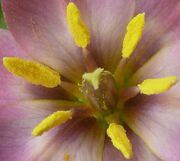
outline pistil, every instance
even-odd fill
[[[102,113],[102,115],[106,115],[112,112],[115,107],[116,109],[117,98],[118,98],[117,94],[118,94],[117,90],[116,83],[111,73],[101,68],[97,68],[96,70],[90,73],[85,73],[82,77],[83,79],[80,89],[87,99],[91,106],[97,110],[98,111]]]

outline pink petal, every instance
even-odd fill
[[[57,104],[56,107],[51,103],[46,103],[39,101],[29,101],[31,102],[26,102],[15,104],[10,104],[10,103],[0,107],[0,134],[1,138],[0,143],[0,152],[1,160],[10,161],[14,160],[15,161],[26,160],[29,153],[33,152],[34,149],[28,149],[30,145],[34,142],[33,138],[31,136],[31,131],[35,126],[40,121],[45,117],[54,111],[52,107],[57,108]],[[37,139],[36,141],[38,144],[38,140],[41,141],[41,139]]]
[[[91,40],[89,48],[90,51],[98,65],[107,69],[112,70],[115,68],[121,56],[121,47],[123,38],[125,33],[126,27],[134,12],[134,8],[135,2],[134,0],[112,0],[114,1],[106,0],[83,0],[81,1],[77,0],[73,0],[75,4],[79,7],[82,14],[82,16],[87,25],[90,29],[91,35]]]
[[[29,97],[29,93],[24,91],[24,86],[28,85],[26,83],[26,82],[21,79],[17,78],[9,73],[3,66],[2,62],[2,58],[6,56],[14,56],[25,57],[25,53],[19,46],[15,41],[11,34],[6,30],[0,29],[0,61],[1,59],[0,68],[0,78],[1,76],[0,82],[1,86],[0,91],[0,99],[4,101],[5,100],[9,100],[19,98],[19,99],[23,98],[27,98],[28,95]],[[22,92],[17,92],[20,91]]]
[[[78,81],[76,80],[81,79],[81,75],[84,71],[84,69],[81,57],[81,50],[76,47],[69,33],[66,22],[66,2],[63,0],[53,0],[50,2],[47,0],[35,0],[31,1],[23,0],[3,0],[3,8],[8,25],[10,30],[13,34],[18,43],[34,58],[60,72],[64,76],[73,81]]]
[[[170,161],[176,161],[180,160],[180,136],[180,107],[179,109],[180,104],[179,99],[177,93],[174,93],[174,95],[163,94],[158,96],[140,96],[135,98],[130,102],[128,103],[124,114],[124,118],[126,122],[133,130],[137,135],[141,137],[148,146],[161,160]]]
[[[160,161],[160,159],[156,157],[144,143],[136,134],[129,129],[127,129],[128,138],[129,138],[132,144],[133,150],[133,155],[132,159],[128,160],[124,158],[120,152],[116,149],[112,145],[111,141],[107,138],[105,142],[104,159],[103,161]]]
[[[134,62],[136,67],[135,66],[134,70],[145,63],[149,58],[155,54],[166,44],[170,43],[180,37],[180,32],[180,1],[178,0],[147,0],[136,0],[136,14],[140,12],[145,12],[146,14],[146,19],[145,28],[142,39],[141,40],[136,50],[134,55],[131,60],[133,64]]]
[[[27,58],[27,55],[19,45],[18,45],[9,31],[4,29],[0,29],[0,56],[2,60],[2,57],[9,56],[15,56],[25,58]]]
[[[180,9],[179,7],[180,3],[179,0],[162,0],[158,1],[154,0],[148,1],[143,0],[141,1],[136,0],[136,13],[143,12],[143,10],[146,14],[147,19],[147,23],[150,24],[154,21],[154,25],[156,25],[151,27],[156,27],[158,30],[162,29],[163,31],[167,31],[171,32],[172,31],[177,33],[171,33],[178,38],[178,37],[180,29],[179,26],[180,24],[179,19],[180,21],[179,13]],[[169,34],[170,33],[165,32],[165,34]],[[153,28],[151,28],[152,31]],[[174,35],[177,34],[178,34],[178,35]],[[164,35],[166,36],[168,35]],[[171,38],[173,38],[172,36]]]
[[[20,104],[9,107],[0,108],[0,134],[1,138],[0,143],[0,152],[1,160],[10,161],[39,161],[52,160],[50,161],[64,160],[64,155],[69,155],[73,161],[87,161],[98,160],[101,155],[102,148],[103,142],[103,134],[101,130],[95,121],[91,119],[87,119],[82,121],[81,122],[82,118],[72,120],[61,126],[51,130],[39,137],[32,137],[31,134],[32,129],[45,117],[57,109],[62,110],[64,108],[60,108],[56,104],[40,101],[29,102],[24,102]]]
[[[128,124],[148,145],[162,160],[173,161],[180,160],[180,157],[179,153],[180,149],[179,147],[180,141],[179,137],[180,133],[180,118],[179,120],[180,112],[179,103],[180,87],[179,83],[169,90],[169,91],[157,96],[150,97],[140,96],[135,98],[130,104],[131,107],[127,108],[126,114],[125,118]],[[180,74],[180,65],[179,61],[180,57],[179,53],[180,49],[180,41],[178,40],[168,46],[166,46],[162,49],[144,65],[135,73],[132,79],[134,84],[139,83],[145,79],[150,78],[163,77],[172,75],[176,75],[179,80]]]
[[[142,161],[140,160],[145,161],[161,161],[161,159],[159,159],[143,141],[142,139],[138,137],[135,133],[130,130],[127,132],[129,133],[129,137],[133,146],[133,158],[130,160],[135,161]]]
[[[105,139],[104,152],[104,157],[103,161],[126,161],[126,160],[121,153],[121,152],[116,149],[112,144],[112,143],[108,137]]]
[[[64,161],[64,157],[68,155],[69,156],[69,160],[78,161],[96,161],[101,160],[103,152],[104,134],[104,130],[100,128],[96,121],[93,119],[87,119],[83,120],[73,120],[67,124],[63,127],[61,127],[57,133],[56,137],[52,143],[51,141],[51,146],[47,149],[46,150],[47,147],[44,148],[44,151],[48,154],[46,155],[41,155],[42,151],[38,154],[32,159],[37,160],[44,161],[45,159],[55,161],[61,160]]]
[[[18,77],[14,76],[5,69],[2,64],[2,58],[6,56],[16,56],[29,59],[29,58],[26,54],[19,46],[15,41],[11,34],[10,35],[9,31],[0,29],[0,61],[1,59],[0,68],[0,82],[1,86],[0,91],[0,101],[1,103],[5,101],[16,101],[26,99],[24,100],[37,99],[46,99],[44,98],[51,99],[60,99],[65,98],[67,97],[63,90],[59,87],[51,89],[48,89],[43,87],[31,85],[24,80]]]
[[[135,84],[139,83],[145,79],[150,78],[160,77],[164,77],[172,75],[174,75],[180,78],[180,60],[179,62],[180,56],[180,40],[178,40],[169,45],[164,47],[144,65],[135,73],[132,79],[134,84]]]
[[[58,110],[66,110],[73,107],[71,106],[67,106],[68,102],[62,101],[50,101],[46,99],[58,99],[62,98],[61,91],[58,89],[47,90],[44,88],[28,85],[23,79],[17,78],[13,76],[4,69],[1,62],[0,68],[1,74],[0,84],[1,82],[0,95],[0,134],[1,138],[0,143],[0,152],[1,160],[10,161],[28,161],[32,160],[37,161],[36,157],[42,156],[42,151],[47,149],[54,142],[53,138],[57,138],[57,132],[51,132],[40,137],[34,138],[31,137],[31,132],[34,127],[45,117],[51,113]],[[8,31],[0,30],[0,60],[4,56],[18,56],[23,57],[24,53],[15,42],[12,36]],[[46,158],[51,157],[50,153],[46,152],[47,156],[43,155],[45,159]],[[37,100],[29,101],[32,99],[36,99]],[[56,152],[56,149],[52,150]],[[44,159],[41,160],[44,161]]]

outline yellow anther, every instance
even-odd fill
[[[22,59],[14,57],[4,57],[3,60],[3,64],[6,68],[8,71],[17,76],[23,77],[25,79],[33,84],[37,85],[41,85],[46,87],[51,88],[55,87],[59,85],[61,81],[60,79],[60,75],[55,71],[46,66],[36,62]]]
[[[72,112],[70,111],[58,111],[50,115],[43,120],[33,129],[32,134],[34,136],[39,136],[43,134],[45,132],[51,129],[64,123],[70,119],[72,118]]]
[[[71,158],[69,153],[67,151],[64,155],[64,161],[70,161],[70,157]]]
[[[70,31],[73,37],[75,42],[78,47],[87,48],[85,47],[89,44],[90,40],[90,33],[87,27],[83,21],[80,16],[80,12],[76,5],[72,2],[70,2],[67,7],[67,20]]]
[[[144,80],[141,84],[138,85],[138,87],[140,91],[140,93],[148,95],[159,94],[166,91],[172,87],[177,81],[177,77],[175,76],[170,76],[168,77],[162,78],[152,79],[148,79]]]
[[[129,23],[127,27],[127,32],[124,39],[123,43],[122,56],[124,58],[129,58],[136,47],[142,35],[143,30],[144,30],[145,19],[145,15],[146,14],[143,13],[139,14],[132,19]]]
[[[108,128],[107,130],[107,134],[111,139],[112,143],[114,146],[116,148],[123,154],[126,159],[130,159],[132,156],[132,145],[127,136],[126,133],[125,129],[123,128],[124,127],[115,123],[111,123]]]
[[[95,90],[99,88],[100,79],[101,75],[104,70],[105,69],[99,68],[97,68],[94,72],[90,73],[86,73],[82,76],[83,80],[85,80],[89,82],[94,88]]]

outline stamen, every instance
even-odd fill
[[[41,85],[46,87],[51,88],[58,86],[61,82],[59,73],[42,64],[32,61],[22,59],[14,57],[4,57],[3,60],[3,64],[8,71],[17,76],[23,77],[25,79],[33,84],[37,85]]]
[[[132,53],[136,47],[142,35],[143,30],[144,30],[145,19],[145,15],[146,14],[142,13],[140,14],[139,14],[132,19],[129,23],[127,27],[127,32],[124,39],[123,43],[122,56],[124,58],[129,58]]]
[[[138,86],[140,90],[140,93],[148,95],[159,94],[164,92],[170,89],[177,81],[177,77],[175,76],[171,76],[163,78],[151,79],[147,79],[145,80],[140,84]]]
[[[72,112],[70,111],[58,111],[54,113],[47,117],[43,120],[33,129],[32,134],[34,136],[39,136],[43,134],[45,132],[51,129],[64,123],[70,119],[72,118]]]
[[[95,90],[99,88],[100,79],[99,81],[102,72],[105,70],[101,68],[97,68],[94,72],[90,73],[86,73],[82,76],[83,80],[85,80],[89,82],[91,84],[92,84]]]
[[[126,132],[124,128],[122,128],[124,127],[115,123],[111,123],[108,128],[107,130],[107,134],[111,139],[112,143],[114,146],[116,148],[123,154],[126,159],[130,159],[132,156],[132,145],[129,140],[126,134]]]
[[[70,161],[70,157],[71,158],[69,153],[67,151],[64,155],[64,161]]]
[[[77,7],[73,2],[70,2],[67,7],[67,20],[70,31],[73,37],[75,42],[78,47],[87,48],[85,47],[89,44],[90,40],[90,33],[87,27],[81,18],[79,9]]]

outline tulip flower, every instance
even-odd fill
[[[179,82],[180,70],[180,0],[174,0],[86,0],[75,0],[71,1],[63,0],[2,0],[3,11],[9,30],[0,29],[0,56],[1,60],[0,69],[0,161],[127,161],[180,161],[180,86]]]

